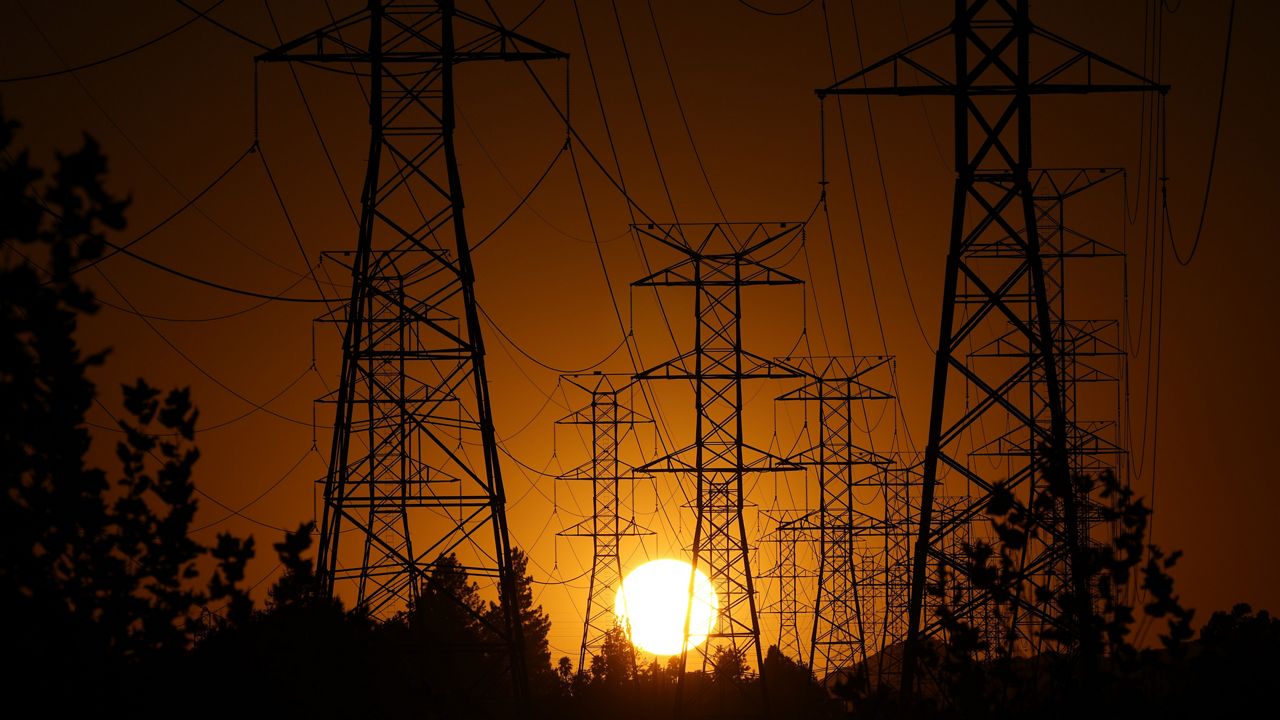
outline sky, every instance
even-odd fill
[[[590,556],[589,541],[555,535],[580,519],[591,498],[582,486],[550,479],[587,459],[582,436],[552,423],[582,401],[550,368],[633,372],[619,345],[629,331],[647,365],[676,353],[652,291],[630,285],[646,273],[624,201],[583,147],[623,180],[639,208],[659,222],[812,220],[803,247],[779,259],[807,285],[750,290],[744,320],[752,351],[769,358],[802,346],[816,353],[895,355],[899,398],[874,432],[883,445],[921,443],[925,434],[952,186],[950,108],[945,102],[893,98],[826,102],[824,133],[815,89],[947,23],[951,3],[927,1],[752,0],[760,11],[739,2],[504,0],[494,5],[506,23],[529,16],[520,31],[571,55],[534,70],[584,141],[577,157],[590,217],[565,143],[566,125],[522,66],[511,64],[468,67],[459,72],[459,152],[470,234],[483,237],[536,185],[528,200],[476,253],[478,299],[491,321],[485,327],[496,427],[502,441],[512,541],[531,555],[539,602],[551,613],[553,652],[576,657]],[[1130,480],[1156,507],[1154,541],[1186,552],[1176,572],[1180,595],[1203,616],[1238,602],[1280,607],[1280,580],[1267,569],[1277,548],[1269,523],[1280,498],[1268,453],[1280,388],[1275,373],[1274,269],[1280,256],[1267,215],[1276,184],[1268,171],[1277,160],[1274,28],[1280,8],[1262,0],[1239,0],[1216,161],[1200,246],[1185,268],[1147,220],[1153,174],[1144,142],[1144,103],[1136,96],[1045,100],[1036,107],[1036,165],[1123,167],[1127,173],[1079,218],[1084,228],[1128,249],[1127,265],[1089,280],[1082,293],[1130,321]],[[44,164],[91,133],[110,157],[110,188],[132,197],[127,241],[189,206],[133,247],[150,259],[226,285],[271,294],[310,290],[305,273],[323,251],[352,248],[367,145],[367,107],[350,76],[253,62],[257,48],[200,19],[132,54],[76,72],[22,80],[110,56],[171,31],[195,17],[178,2],[127,0],[110,3],[1,0],[0,5],[0,108],[24,124],[18,139]],[[335,335],[313,306],[255,301],[191,283],[118,255],[82,277],[110,305],[82,324],[82,346],[113,348],[107,367],[94,372],[108,407],[119,407],[118,385],[141,375],[160,387],[191,386],[201,411],[198,533],[254,533],[261,551],[247,573],[259,597],[278,571],[268,544],[313,515],[329,440],[330,408],[312,402],[333,388],[338,374]],[[1229,2],[1182,0],[1164,12],[1160,80],[1173,86],[1166,103],[1169,218],[1178,250],[1185,257],[1201,213],[1220,85]],[[1154,74],[1147,50],[1150,3],[1085,0],[1034,4],[1036,22],[1131,68]],[[302,34],[359,5],[341,0],[223,0],[209,16],[266,46]],[[624,566],[682,553],[691,520],[678,483],[666,480],[623,489],[626,509],[656,535],[623,546]],[[785,450],[798,443],[804,417],[767,382],[747,392],[747,436],[754,445]],[[763,514],[810,502],[814,488],[802,478],[766,477],[751,484],[748,532],[763,534]],[[668,432],[681,446],[691,439],[691,407],[677,389],[660,392]],[[691,335],[689,298],[677,292],[662,297],[677,344]],[[654,430],[641,426],[627,452],[653,454]],[[321,264],[319,273],[339,289],[341,267]],[[102,431],[95,450],[109,463],[112,435]],[[829,215],[818,206],[825,164]],[[90,419],[108,427],[112,420],[97,407]]]

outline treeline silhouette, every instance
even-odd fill
[[[7,716],[90,714],[110,716],[455,717],[662,718],[676,707],[678,664],[640,661],[624,634],[616,629],[584,669],[562,657],[553,665],[548,643],[549,617],[534,604],[533,583],[523,554],[514,555],[532,698],[513,699],[503,649],[487,629],[498,612],[452,556],[440,558],[414,605],[390,619],[374,620],[319,593],[308,551],[313,527],[307,523],[272,544],[284,570],[257,609],[242,584],[256,541],[223,532],[208,546],[190,537],[198,502],[194,481],[198,411],[187,389],[158,390],[142,379],[122,387],[120,397],[100,396],[88,372],[106,361],[108,350],[83,351],[76,340],[78,318],[96,313],[99,304],[76,275],[103,258],[107,235],[123,230],[129,201],[106,190],[107,161],[92,137],[74,152],[58,155],[48,176],[14,143],[19,125],[0,113],[0,324],[0,602],[0,635]],[[1019,579],[1017,555],[1036,535],[1051,531],[1067,498],[1101,496],[1103,519],[1117,529],[1107,543],[1086,547],[1080,560],[1094,600],[1083,607],[1070,596],[1038,598],[1057,613],[1033,658],[979,633],[951,609],[954,591],[945,577],[931,588],[947,642],[924,643],[919,690],[907,706],[879,657],[820,682],[804,665],[770,647],[764,662],[765,689],[739,650],[715,647],[705,668],[692,654],[679,701],[687,717],[901,718],[1188,717],[1235,716],[1274,704],[1280,660],[1280,622],[1245,605],[1214,614],[1195,636],[1192,611],[1180,604],[1170,572],[1179,555],[1145,544],[1149,509],[1107,473],[1053,482],[1029,508],[998,492],[987,511],[999,543],[966,546],[966,574],[1002,608],[1014,596],[1034,591]],[[116,418],[116,437],[114,467],[92,467],[87,412],[95,404]],[[1136,649],[1132,630],[1142,620],[1165,622],[1159,648]],[[1146,598],[1137,608],[1126,591],[1136,579]]]

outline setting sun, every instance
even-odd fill
[[[690,574],[693,569],[687,562],[671,559],[660,559],[643,564],[626,576],[615,598],[615,615],[635,646],[654,655],[667,656],[680,653],[684,634],[686,610],[689,612],[689,648],[695,647],[705,641],[708,634],[714,629],[719,603],[715,589],[707,576],[699,570],[694,573],[692,600],[689,591]]]

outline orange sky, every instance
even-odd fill
[[[1280,585],[1269,568],[1271,511],[1280,499],[1266,454],[1280,386],[1271,371],[1276,345],[1272,270],[1280,258],[1267,215],[1273,201],[1277,94],[1268,72],[1278,59],[1267,32],[1280,18],[1273,2],[1240,1],[1218,162],[1202,247],[1190,268],[1179,267],[1165,248],[1158,446],[1143,407],[1155,402],[1147,345],[1130,363],[1135,437],[1147,436],[1146,451],[1134,453],[1133,482],[1147,495],[1156,482],[1156,542],[1187,551],[1176,575],[1184,598],[1204,615],[1240,600],[1276,609]],[[652,19],[641,0],[619,0],[620,19],[645,113],[642,117],[609,4],[579,2],[628,190],[657,221],[719,219],[764,220],[804,219],[815,208],[819,177],[818,87],[832,80],[821,0],[792,16],[767,17],[729,0],[694,3],[654,0]],[[943,102],[885,99],[873,107],[884,177],[881,184],[865,103],[847,100],[844,111],[865,236],[856,225],[842,143],[829,105],[827,145],[832,235],[817,214],[804,250],[786,266],[810,285],[751,291],[746,322],[753,351],[768,357],[788,352],[805,328],[814,352],[850,352],[834,270],[837,266],[856,353],[897,355],[902,407],[879,432],[924,438],[932,359],[910,308],[934,341],[950,205],[950,108]],[[312,403],[337,377],[333,330],[311,322],[315,307],[270,304],[234,317],[204,322],[143,321],[108,307],[84,324],[83,345],[114,347],[109,365],[96,376],[110,406],[119,382],[144,374],[153,385],[192,385],[205,429],[240,417],[253,408],[227,389],[270,408],[200,434],[199,488],[232,507],[259,523],[287,528],[312,517],[322,458],[312,449]],[[134,198],[126,240],[163,219],[215,178],[252,143],[254,48],[199,21],[149,48],[72,76],[0,84],[4,111],[25,123],[20,138],[42,162],[89,131],[111,157],[111,187]],[[598,363],[622,337],[567,155],[523,210],[476,253],[479,300],[491,319],[525,351],[549,366],[576,369]],[[334,177],[286,67],[259,67],[261,144],[312,263],[322,250],[351,248],[356,228],[343,196],[356,204],[366,151],[365,105],[352,79],[299,67],[298,75],[341,182]],[[465,68],[459,80],[461,167],[472,237],[487,234],[541,174],[565,140],[564,128],[520,65]],[[134,248],[148,257],[235,287],[278,293],[305,268],[258,158],[251,156],[191,209]],[[1168,101],[1169,190],[1174,231],[1185,248],[1199,214],[1222,60],[1227,3],[1185,0],[1166,22],[1163,80],[1175,87]],[[1124,196],[1139,202],[1139,99],[1044,100],[1036,109],[1038,166],[1126,166],[1129,178],[1083,222],[1130,250],[1130,320],[1139,323],[1142,274],[1159,249],[1143,246],[1144,222],[1123,223]],[[15,0],[0,1],[0,78],[37,73],[110,55],[173,28],[191,15],[169,2],[24,3],[48,44]],[[529,551],[539,580],[568,581],[542,587],[538,598],[552,614],[554,651],[576,657],[590,548],[586,540],[554,538],[589,505],[589,494],[510,463],[504,464],[513,542]],[[572,429],[551,427],[581,397],[561,391],[554,372],[534,364],[488,327],[487,341],[498,435],[519,462],[551,475],[585,460],[586,448]],[[629,288],[644,272],[620,197],[596,169],[582,167],[608,281],[648,365],[675,354],[650,290]],[[84,278],[105,300],[169,318],[200,319],[249,308],[254,302],[193,285],[117,256]],[[1037,22],[1130,67],[1143,69],[1144,4],[1089,0],[1033,7]],[[612,170],[605,132],[571,1],[548,0],[521,31],[571,54],[569,98],[575,127]],[[903,0],[857,4],[863,58],[876,59],[946,22],[951,3]],[[638,486],[633,502],[637,521],[659,532],[653,539],[624,547],[624,564],[677,553],[691,521],[673,482]],[[747,407],[749,440],[786,449],[796,442],[798,411],[772,405],[780,387],[761,387]],[[273,44],[273,29],[260,1],[227,0],[212,16],[264,43]],[[826,2],[837,67],[846,72],[859,65],[848,3]],[[283,36],[292,38],[327,21],[324,1],[272,3]],[[233,516],[215,527],[258,536],[260,552],[248,575],[269,582],[276,531]],[[764,511],[804,502],[804,481],[764,478],[750,497]],[[680,446],[690,439],[691,411],[671,389],[663,411]],[[678,338],[688,338],[688,297],[664,296]],[[565,63],[545,63],[538,74],[563,103]],[[535,1],[497,3],[504,20],[524,17]],[[1088,292],[1119,298],[1119,276],[1097,280]],[[196,523],[219,521],[228,513],[205,501]],[[907,281],[905,285],[886,210],[885,186]],[[784,10],[800,0],[757,0],[757,5]],[[670,65],[670,80],[655,38],[656,21]],[[600,368],[631,371],[622,354]],[[314,441],[327,454],[328,433],[321,428]],[[653,448],[652,431],[643,429],[639,447]],[[332,410],[315,407],[322,426]],[[354,3],[331,0],[339,14]]]

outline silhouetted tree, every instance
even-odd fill
[[[556,674],[558,683],[557,688],[557,696],[564,698],[571,696],[574,691],[574,681],[576,676],[571,659],[566,656],[561,656],[557,662],[556,669]]]
[[[1096,716],[1211,716],[1224,704],[1207,701],[1203,679],[1208,673],[1194,669],[1217,643],[1215,629],[1230,628],[1248,616],[1247,608],[1230,617],[1219,613],[1198,642],[1191,643],[1193,611],[1182,606],[1169,573],[1181,554],[1165,555],[1158,546],[1144,544],[1150,510],[1109,471],[1094,477],[1076,476],[1070,484],[1050,484],[1029,506],[1018,502],[1007,488],[997,487],[987,508],[998,543],[976,542],[964,546],[965,576],[974,588],[984,593],[997,612],[1019,597],[1033,597],[1054,618],[1041,633],[1042,651],[1035,657],[1016,654],[1011,638],[988,638],[953,610],[963,598],[951,583],[951,573],[941,572],[931,590],[945,643],[925,643],[921,649],[921,681],[911,713],[917,717],[1026,718]],[[1112,528],[1108,542],[1086,544],[1074,571],[1084,574],[1093,595],[1091,604],[1082,610],[1069,595],[1070,587],[1032,589],[1023,580],[1019,569],[1024,549],[1037,537],[1060,532],[1065,493],[1074,493],[1077,501],[1100,498],[1093,510]],[[1142,610],[1151,619],[1168,619],[1160,651],[1138,651],[1129,640],[1136,618],[1126,592],[1138,575],[1148,599]],[[861,717],[901,717],[905,712],[885,688],[864,688],[851,684],[841,689]],[[1273,637],[1272,651],[1280,654],[1280,638]]]
[[[531,692],[536,696],[549,696],[555,694],[558,681],[552,665],[549,641],[550,619],[540,605],[535,606],[533,587],[534,581],[528,569],[528,556],[517,548],[511,551],[511,569],[516,583],[517,610],[521,624],[524,649],[524,662]],[[500,605],[491,602],[487,614],[487,620],[491,627],[501,627],[503,614]]]
[[[622,627],[615,627],[606,632],[598,653],[591,656],[590,663],[590,677],[592,683],[608,686],[617,686],[635,679],[637,674],[635,650]]]
[[[807,666],[787,656],[775,645],[771,645],[766,652],[762,674],[768,684],[768,690],[772,714],[780,718],[819,718],[836,717],[838,708]]]
[[[138,668],[143,663],[177,657],[188,649],[201,606],[220,602],[234,621],[246,619],[251,604],[240,586],[254,543],[222,533],[211,549],[187,537],[197,507],[191,470],[200,456],[193,443],[198,414],[186,389],[163,393],[141,380],[123,387],[125,419],[117,421],[119,474],[88,466],[91,439],[84,415],[98,394],[86,371],[105,362],[106,350],[84,355],[75,340],[78,318],[98,310],[93,294],[77,282],[75,273],[101,257],[107,233],[123,229],[129,200],[115,197],[105,187],[107,164],[96,141],[86,135],[79,151],[56,155],[56,168],[49,178],[31,164],[29,152],[11,147],[19,124],[0,116],[0,239],[5,249],[0,275],[0,513],[0,645],[11,669],[7,684],[46,708],[52,698],[63,711],[85,704],[98,712],[145,702],[150,693],[138,692],[151,681]],[[216,563],[204,588],[199,586],[199,559],[206,554]]]
[[[712,676],[717,683],[736,684],[745,680],[747,672],[745,649],[731,646],[716,646],[712,652],[711,658]]]

